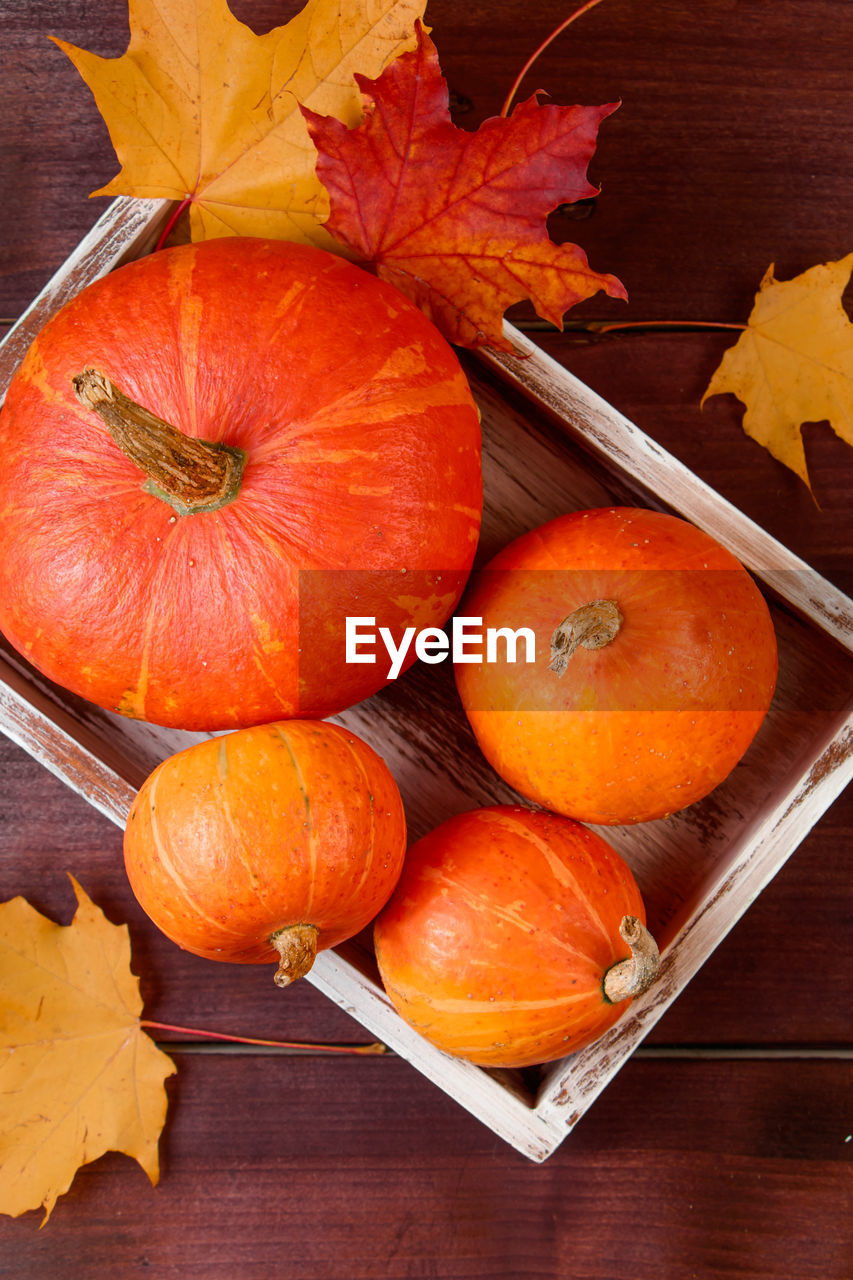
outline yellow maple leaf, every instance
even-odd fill
[[[60,926],[43,916],[21,896],[0,905],[0,1212],[13,1216],[44,1206],[46,1222],[58,1197],[68,1189],[79,1166],[113,1149],[135,1157],[155,1185],[159,1174],[157,1142],[168,1109],[164,1081],[176,1068],[139,1026],[142,1004],[137,980],[130,971],[130,943],[127,927],[111,925],[72,878],[78,906],[70,926]]]
[[[853,269],[853,252],[841,260],[816,266],[788,281],[775,280],[772,264],[762,281],[745,333],[725,354],[702,399],[730,391],[746,405],[743,430],[793,471],[810,487],[801,429],[803,423],[827,420],[840,438],[853,446],[853,326],[842,304],[842,296]]]
[[[106,59],[56,39],[86,82],[105,121],[122,170],[108,185],[91,194],[183,199],[191,196],[191,236],[195,240],[233,234],[276,237],[334,247],[320,224],[328,214],[328,197],[314,173],[316,153],[298,104],[355,126],[363,112],[353,73],[375,78],[400,53],[415,46],[415,20],[421,17],[427,0],[311,0],[290,22],[259,36],[232,15],[226,0],[128,0],[131,36],[127,51],[118,58]]]

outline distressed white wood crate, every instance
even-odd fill
[[[711,796],[678,815],[656,822],[601,831],[634,869],[663,958],[660,979],[601,1040],[538,1073],[487,1071],[438,1052],[399,1019],[382,990],[369,946],[359,939],[320,956],[307,979],[524,1155],[540,1162],[554,1151],[709,955],[795,849],[853,775],[853,603],[744,516],[517,331],[509,331],[524,359],[495,355],[466,356],[465,364],[483,415],[485,504],[480,561],[514,536],[564,511],[616,503],[645,504],[686,516],[732,550],[754,574],[770,602],[779,643],[781,676],[771,712],[743,761]],[[45,681],[5,644],[0,647],[0,729],[122,828],[135,791],[159,759],[201,737],[124,719],[86,703]],[[401,787],[413,840],[447,816],[478,805],[518,799],[495,776],[474,745],[446,665],[411,670],[401,681],[337,718],[383,754]],[[0,393],[5,389],[30,342],[51,314],[86,283],[152,247],[173,206],[166,201],[116,200],[0,345]]]

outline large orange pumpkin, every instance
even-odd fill
[[[650,986],[658,971],[658,950],[646,928],[643,901],[629,867],[600,836],[567,818],[519,807],[495,805],[450,818],[410,848],[398,886],[374,925],[376,956],[384,985],[398,1013],[430,1042],[447,1052],[487,1066],[525,1066],[567,1055],[598,1037],[624,1013],[630,999]]]
[[[233,728],[293,716],[327,716],[365,697],[385,683],[388,663],[346,663],[345,616],[373,616],[399,637],[405,627],[441,626],[459,599],[475,552],[481,508],[479,417],[456,355],[427,319],[393,288],[335,256],[304,246],[245,238],[229,238],[152,254],[89,286],[43,328],[12,383],[0,421],[0,630],[42,673],[97,704],[168,726],[197,729]]]
[[[392,892],[402,867],[407,837],[403,807],[394,779],[381,757],[357,736],[333,724],[292,720],[245,729],[196,744],[163,760],[144,783],[131,808],[124,835],[125,864],[132,889],[141,906],[163,933],[184,949],[210,959],[244,964],[278,961],[277,982],[283,986],[308,972],[317,953],[351,936],[369,924]]]
[[[457,687],[481,750],[499,774],[525,797],[577,820],[599,824],[633,823],[663,817],[700,799],[725,779],[746,751],[769,709],[777,673],[777,647],[770,612],[755,583],[735,557],[707,534],[681,518],[644,509],[610,508],[568,514],[527,533],[503,549],[473,581],[464,603],[465,614],[483,618],[483,628],[529,629],[535,639],[535,661],[527,663],[523,644],[513,656],[506,645],[496,646],[496,660],[456,666]]]

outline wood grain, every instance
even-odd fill
[[[75,903],[67,873],[73,873],[112,920],[128,923],[146,1005],[146,1017],[251,1035],[328,1040],[366,1040],[365,1030],[303,982],[284,994],[274,988],[267,967],[216,965],[179,950],[150,925],[131,895],[123,867],[120,830],[14,744],[0,736],[0,901],[23,891],[38,910],[67,923]],[[850,1043],[848,976],[852,959],[849,922],[853,911],[853,889],[849,877],[839,876],[836,859],[826,859],[823,838],[835,849],[844,849],[853,836],[853,793],[848,792],[836,803],[656,1027],[649,1040],[656,1045],[844,1046]],[[796,958],[779,978],[782,946]],[[813,973],[820,972],[820,1000],[815,999]]]
[[[812,1063],[789,1065],[783,1080],[773,1064],[637,1062],[613,1085],[572,1143],[539,1169],[499,1148],[497,1139],[425,1082],[408,1084],[409,1067],[395,1059],[358,1062],[177,1054],[176,1102],[162,1152],[163,1180],[154,1190],[128,1159],[110,1154],[82,1171],[42,1233],[31,1216],[5,1225],[3,1242],[19,1276],[45,1276],[59,1264],[68,1280],[102,1276],[260,1280],[283,1267],[294,1280],[386,1276],[460,1280],[608,1280],[627,1275],[680,1277],[821,1280],[849,1275],[849,1235],[842,1215],[851,1177],[844,1159],[850,1072]],[[747,1122],[720,1101],[732,1095],[742,1101]]]
[[[781,671],[772,708],[745,760],[710,797],[665,821],[601,832],[627,858],[639,883],[663,961],[656,983],[597,1044],[543,1069],[540,1084],[527,1088],[517,1073],[487,1073],[438,1053],[396,1015],[382,987],[370,949],[347,945],[318,957],[307,979],[518,1149],[537,1161],[548,1158],[839,792],[853,769],[853,712],[850,701],[853,604],[803,562],[753,524],[510,325],[514,356],[484,354],[468,364],[469,381],[482,406],[485,486],[481,555],[566,509],[622,500],[647,501],[693,519],[740,557],[772,594]],[[380,751],[401,787],[411,839],[461,808],[516,798],[490,773],[464,725],[450,673],[421,666],[383,693],[336,718]],[[125,822],[131,783],[188,738],[109,714],[30,675],[10,651],[11,682],[2,686],[3,729],[118,824]],[[149,207],[150,235],[137,202],[117,199],[5,340],[0,357],[7,379],[27,331],[45,320],[69,295],[149,244],[168,211],[160,203]],[[523,412],[506,405],[506,389],[524,396]],[[809,692],[820,683],[821,704],[807,711]],[[587,456],[596,462],[603,486],[585,469]]]
[[[0,1225],[0,1273],[36,1278],[62,1267],[70,1276],[265,1274],[283,1255],[293,1276],[674,1277],[690,1276],[847,1277],[853,1267],[849,1218],[848,1067],[838,1061],[631,1061],[546,1166],[530,1166],[408,1067],[392,1058],[362,1063],[183,1057],[164,1147],[164,1179],[156,1193],[129,1161],[110,1156],[83,1172],[43,1233],[36,1215]],[[848,63],[853,12],[845,0],[711,0],[700,9],[679,0],[606,0],[553,46],[522,90],[544,85],[557,101],[623,101],[603,132],[592,173],[603,194],[586,217],[556,216],[555,232],[584,244],[595,267],[620,273],[630,292],[629,306],[593,299],[581,314],[606,318],[743,321],[760,277],[772,260],[780,278],[849,252],[853,116]],[[751,518],[849,594],[853,561],[853,472],[848,451],[822,423],[805,429],[817,500],[743,435],[732,397],[697,404],[728,339],[720,334],[635,332],[597,338],[536,332],[536,341]],[[836,802],[653,1031],[646,1043],[840,1049],[850,1042],[849,995],[851,799]],[[0,1],[6,65],[0,88],[0,172],[4,208],[0,316],[16,317],[64,260],[106,204],[86,197],[116,169],[105,130],[75,72],[44,36],[50,31],[105,54],[120,54],[127,40],[126,0]],[[73,870],[114,919],[129,919],[151,1016],[271,1033],[264,973],[208,970],[158,939],[135,910],[123,880],[119,831],[14,746],[0,742],[0,868],[4,897],[22,891],[37,905],[66,918],[72,906],[64,871]],[[496,111],[521,59],[566,13],[556,1],[497,0],[477,10],[431,0],[428,17],[466,128]],[[362,1029],[308,986],[294,990],[281,1026],[300,1038],[354,1039]],[[234,11],[261,31],[299,7],[276,0],[233,0]]]

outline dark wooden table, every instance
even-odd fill
[[[39,1213],[0,1221],[0,1275],[16,1278],[218,1280],[446,1277],[487,1280],[762,1277],[783,1280],[840,1280],[853,1275],[851,1219],[851,957],[853,797],[836,802],[555,1155],[541,1167],[529,1163],[396,1057],[299,1056],[164,1037],[177,1065],[161,1147],[162,1183],[154,1190],[134,1161],[113,1153],[82,1169],[42,1232]],[[815,495],[743,434],[733,397],[698,401],[732,334],[703,328],[654,328],[654,322],[743,321],[770,262],[781,279],[853,250],[853,9],[848,0],[659,0],[606,0],[551,46],[522,90],[544,86],[557,103],[623,101],[603,128],[591,172],[603,193],[583,218],[554,229],[583,243],[595,267],[619,274],[630,292],[630,306],[595,298],[570,317],[649,323],[607,335],[539,333],[541,345],[738,507],[848,593],[853,589],[853,453],[821,422],[804,431]],[[149,1018],[243,1034],[322,1042],[364,1040],[363,1029],[304,982],[290,993],[285,1017],[270,996],[267,972],[214,966],[185,955],[156,935],[136,906],[123,875],[120,832],[18,748],[0,738],[0,900],[22,893],[39,909],[65,922],[72,914],[71,871],[112,920],[128,922]],[[0,0],[3,59],[0,112],[3,229],[0,317],[14,320],[88,229],[106,201],[86,199],[117,168],[108,137],[85,86],[46,35],[56,34],[107,56],[123,53],[128,34],[126,0]],[[571,9],[557,0],[489,0],[478,6],[433,0],[427,13],[463,128],[496,113],[523,59]],[[260,32],[297,10],[290,0],[232,0],[233,11]]]

